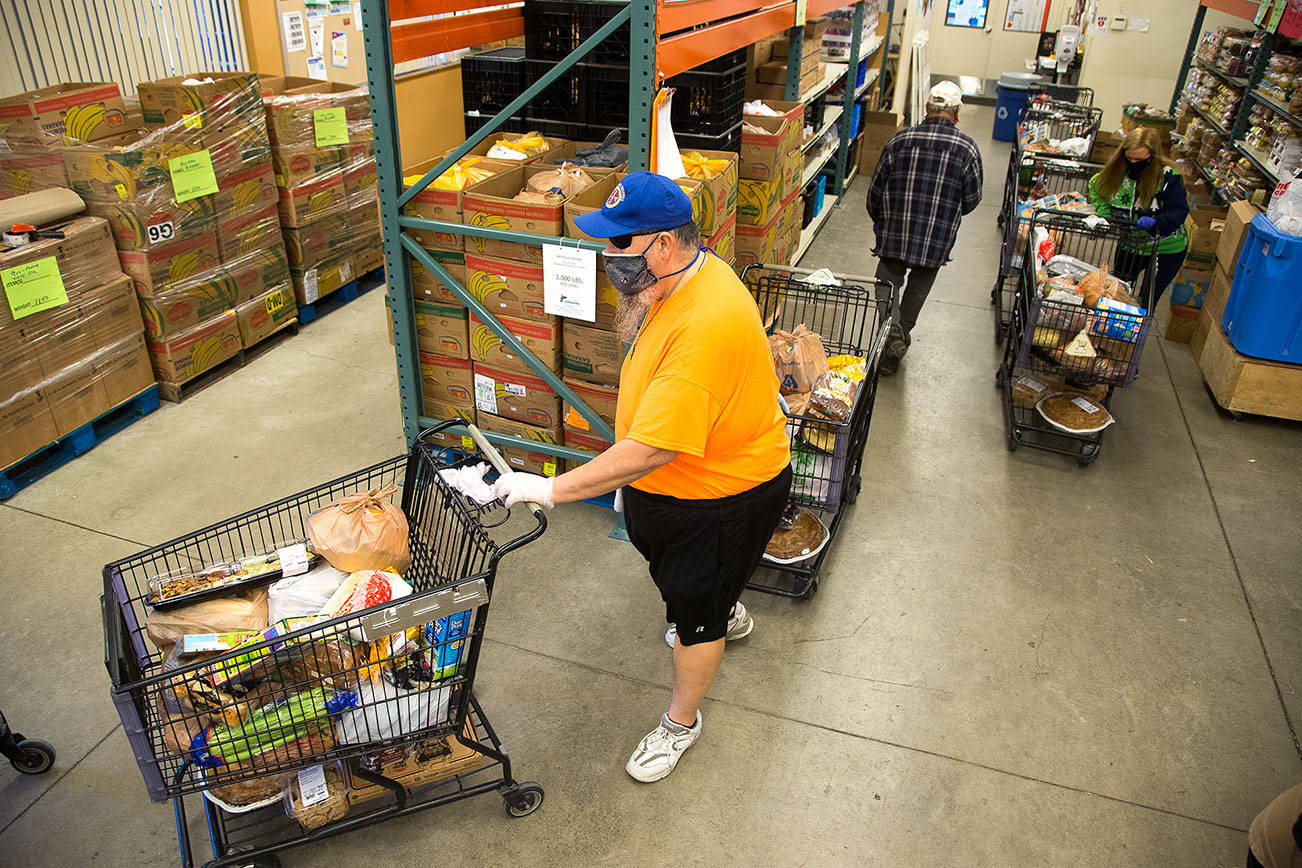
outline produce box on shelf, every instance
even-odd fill
[[[567,375],[589,382],[617,386],[623,359],[623,344],[617,335],[611,332],[582,325],[574,320],[568,320],[565,324],[563,366]]]
[[[561,349],[561,326],[558,318],[550,317],[550,322],[519,319],[501,315],[500,322],[534,354],[549,370],[556,372],[560,369]],[[498,369],[530,374],[535,373],[522,358],[516,355],[490,327],[471,314],[469,318],[470,343],[470,357],[477,364],[485,364]]]
[[[1219,267],[1232,274],[1236,268],[1240,253],[1247,234],[1247,228],[1253,216],[1264,211],[1264,209],[1247,200],[1239,200],[1229,206],[1224,226],[1216,250],[1216,260]]]
[[[776,180],[762,181],[743,178],[739,182],[738,193],[737,222],[743,225],[764,226],[780,208],[787,190],[784,182],[780,177]]]
[[[464,306],[455,304],[438,304],[417,300],[415,304],[415,325],[419,352],[435,354],[450,358],[469,359],[469,312]],[[386,306],[390,300],[386,295]]]
[[[447,403],[459,406],[474,407],[474,384],[472,364],[469,359],[455,358],[422,352],[419,354],[422,391],[427,403],[431,401]]]
[[[737,214],[733,214],[728,219],[725,224],[706,240],[706,246],[713,250],[721,259],[730,264],[734,261],[736,252],[736,233],[738,222]],[[601,309],[599,306],[599,324],[601,321],[600,313]]]
[[[413,259],[411,261],[411,279],[413,294],[419,299],[441,303],[461,304],[460,300],[431,273]],[[448,272],[450,277],[464,287],[467,281],[465,252],[429,250],[430,255],[442,268]]]
[[[710,236],[734,214],[737,206],[739,170],[739,155],[733,152],[708,150],[704,151],[681,150],[688,172],[688,179],[677,179],[692,200],[695,219],[702,234]],[[696,181],[696,185],[683,185],[684,181]],[[698,156],[707,162],[702,163]]]
[[[564,235],[566,197],[552,203],[520,202],[515,197],[525,190],[527,180],[541,173],[555,171],[555,166],[529,165],[505,171],[465,188],[462,197],[463,222],[468,225],[511,230],[542,235],[559,236]],[[466,251],[519,261],[541,263],[542,253],[538,245],[471,237],[467,237]]]
[[[465,260],[466,272],[466,290],[495,314],[550,323],[554,317],[544,312],[544,276],[542,266],[513,260],[467,253]]]
[[[563,432],[564,446],[596,454],[603,452],[613,444],[595,435],[580,433],[566,427]],[[583,462],[567,460],[565,462],[565,471],[572,470]]]
[[[541,379],[533,375],[503,370],[480,364],[474,364],[474,397],[477,410],[546,428],[559,424],[561,404],[559,396]]]
[[[802,140],[803,121],[793,121],[786,117],[769,117],[750,115],[745,117],[747,126],[743,127],[739,166],[739,176],[741,180],[780,181],[790,174],[784,170],[793,150],[798,156]],[[758,128],[764,132],[757,132],[749,128]]]
[[[544,427],[525,423],[484,412],[478,414],[480,428],[494,433],[522,438],[536,442],[557,445],[562,444],[562,431],[559,425]],[[513,470],[547,476],[556,476],[559,459],[548,453],[520,447],[500,446],[499,450]]]
[[[563,378],[564,383],[573,390],[576,396],[590,407],[609,425],[614,426],[618,395],[618,386],[592,383],[577,378],[567,373]],[[592,435],[592,425],[568,402],[563,402],[564,427],[566,431],[584,435]]]
[[[1191,210],[1186,222],[1186,230],[1189,238],[1188,257],[1192,261],[1209,263],[1214,260],[1217,248],[1228,217],[1228,211],[1224,208],[1195,207]]]

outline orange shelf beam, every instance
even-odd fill
[[[500,5],[487,0],[389,0],[390,19],[396,22],[419,17],[473,10],[492,5]]]
[[[1213,10],[1219,11],[1250,21],[1254,19],[1258,11],[1258,3],[1253,0],[1200,0],[1200,5]]]
[[[807,0],[806,9],[806,20],[818,18],[828,14],[834,10],[846,6],[850,0]]]
[[[761,39],[786,30],[794,25],[794,4],[788,3],[698,30],[659,40],[655,58],[659,74],[664,77],[670,77],[747,46]]]
[[[392,31],[392,49],[395,64],[428,56],[521,36],[525,33],[523,17],[520,7],[461,16],[456,18],[393,26]]]
[[[661,36],[683,30],[694,28],[724,19],[765,10],[765,5],[752,0],[677,0],[670,2],[659,0],[657,7],[657,34]],[[789,1],[768,6],[790,6],[793,22],[795,4]]]

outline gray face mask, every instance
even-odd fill
[[[655,241],[654,237],[641,254],[604,254],[604,269],[611,282],[620,293],[627,295],[635,295],[655,284],[658,278],[650,269],[645,254]]]

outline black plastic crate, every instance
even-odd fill
[[[585,103],[587,98],[586,83],[581,77],[579,67],[575,66],[561,74],[559,78],[533,98],[528,105],[527,116],[536,118],[571,122],[582,121]],[[530,59],[525,61],[526,74],[529,84],[534,83],[555,66],[555,61]]]
[[[477,131],[495,116],[495,112],[489,112],[478,114],[467,112],[464,117],[465,134],[467,138]],[[509,133],[518,133],[527,132],[528,128],[525,120],[517,116],[509,117],[498,129],[498,132]]]
[[[745,47],[728,54],[694,67],[692,71],[701,72],[730,72],[738,66],[744,66],[747,60]]]
[[[588,134],[588,128],[581,123],[531,117],[526,120],[527,131],[536,131],[545,137],[558,138],[573,141],[588,141],[592,140]]]
[[[729,131],[716,135],[700,135],[675,131],[675,137],[680,150],[706,150],[740,152],[742,124],[740,122]]]
[[[464,111],[478,110],[482,113],[498,112],[522,93],[526,84],[524,58],[524,49],[516,47],[505,47],[477,54],[464,56],[461,60],[461,69]]]
[[[699,136],[718,135],[730,131],[742,121],[745,87],[745,64],[723,73],[690,71],[666,80],[665,86],[675,88],[672,115],[675,133]],[[629,113],[629,70],[625,67],[583,64],[580,73],[586,124],[593,125],[607,123],[613,118],[626,118]]]
[[[524,10],[526,58],[537,60],[562,60],[625,7],[628,3],[586,2],[567,2],[563,0],[526,0]],[[627,64],[629,59],[630,31],[627,23],[595,48],[584,60],[593,63]]]

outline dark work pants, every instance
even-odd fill
[[[920,312],[936,278],[939,267],[908,266],[900,259],[880,259],[876,273],[877,279],[889,282],[895,290],[889,302],[891,315],[907,336],[916,324]],[[888,301],[880,292],[877,301],[884,308]]]
[[[1156,274],[1153,282],[1154,306],[1178,274],[1186,257],[1187,249],[1171,253],[1159,253],[1156,258]],[[1113,270],[1115,276],[1134,286],[1134,282],[1139,273],[1144,270],[1148,263],[1148,256],[1120,247],[1116,254]]]

